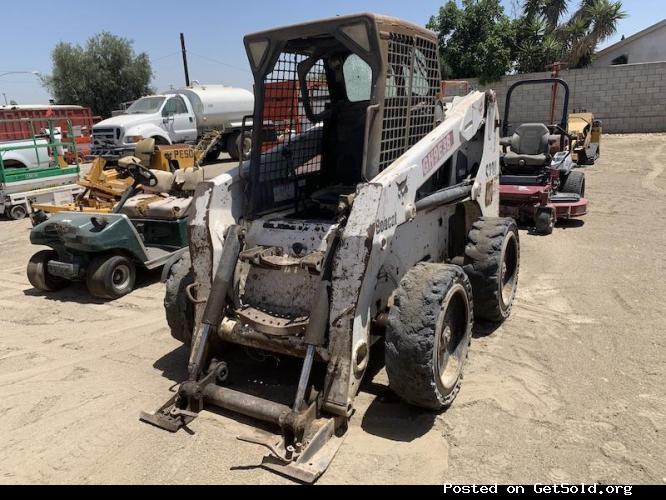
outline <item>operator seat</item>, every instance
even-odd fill
[[[512,137],[508,138],[502,139],[502,146],[510,146],[510,151],[505,153],[502,160],[505,167],[542,167],[546,166],[551,162],[550,147],[550,132],[547,126],[541,123],[529,123],[521,125],[517,128]]]

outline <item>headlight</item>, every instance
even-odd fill
[[[126,143],[133,144],[133,143],[137,143],[143,140],[145,138],[144,137],[140,135],[136,135],[134,136],[127,136],[126,139]]]

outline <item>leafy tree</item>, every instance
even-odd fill
[[[560,60],[564,47],[560,39],[553,34],[545,18],[539,16],[535,16],[517,20],[515,24],[516,33],[515,70],[520,73],[524,73],[544,71],[548,65],[556,61]]]
[[[134,100],[153,91],[149,85],[153,75],[149,57],[144,53],[136,55],[132,46],[132,41],[103,31],[89,39],[84,46],[70,44],[62,42],[56,45],[52,53],[53,68],[52,75],[43,78],[43,84],[53,94],[58,104],[76,104],[92,108],[94,112],[103,116],[110,116],[112,111],[118,108],[121,103]]]
[[[443,78],[461,78],[478,77],[482,84],[498,80],[511,69],[515,50],[515,25],[505,13],[499,0],[463,0],[461,9],[454,0],[449,0],[439,11],[438,15],[431,17],[428,28],[438,33]]]
[[[627,15],[622,9],[622,1],[600,0],[582,0],[576,10],[566,19],[570,6],[569,0],[524,0],[522,16],[516,20],[518,36],[516,56],[518,71],[525,72],[542,71],[546,69],[543,62],[567,61],[572,68],[585,67],[591,63],[597,46],[617,31],[617,23]]]

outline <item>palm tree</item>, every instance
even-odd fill
[[[628,15],[622,9],[622,0],[582,0],[576,10],[571,14],[569,18],[565,18],[569,10],[569,0],[523,0],[523,18],[519,21],[527,26],[534,26],[534,20],[540,20],[545,23],[544,42],[550,38],[549,44],[543,43],[544,57],[546,52],[552,53],[557,44],[561,49],[559,59],[568,62],[570,67],[575,68],[583,67],[590,64],[597,46],[617,32],[617,23]],[[519,61],[523,47],[519,42],[518,47],[518,57]],[[543,67],[538,68],[532,67],[531,71],[543,71]],[[535,33],[528,27],[527,31],[534,37]],[[532,56],[525,59],[534,59]]]

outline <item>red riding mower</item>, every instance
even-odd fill
[[[585,177],[583,172],[578,171],[572,157],[572,145],[577,139],[568,133],[568,123],[569,87],[563,80],[554,78],[519,81],[510,87],[506,99],[501,143],[504,152],[501,158],[500,213],[502,217],[511,217],[522,222],[533,223],[537,233],[546,235],[552,233],[555,223],[560,220],[584,216],[587,212],[588,200],[584,199],[585,191]],[[513,133],[509,136],[509,130],[513,125],[510,121],[511,99],[514,91],[520,86],[548,84],[553,85],[553,104],[556,100],[556,88],[561,85],[564,89],[563,111],[561,121],[547,126],[543,123],[523,123],[513,129]]]

